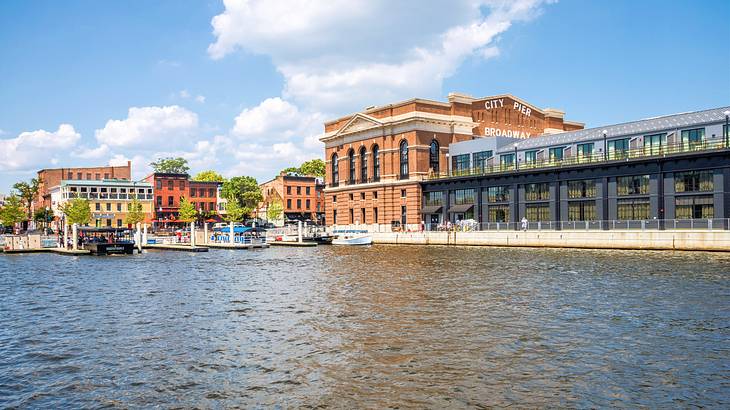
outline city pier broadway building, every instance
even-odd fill
[[[452,93],[446,102],[417,99],[371,108],[325,123],[325,134],[319,139],[325,143],[326,174],[325,203],[327,225],[363,225],[369,229],[387,229],[392,226],[415,230],[422,219],[421,182],[446,171],[449,167],[448,146],[463,141],[504,138],[527,139],[540,135],[583,129],[584,124],[565,120],[563,111],[553,109],[541,109],[510,94],[481,98]]]

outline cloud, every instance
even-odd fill
[[[202,95],[198,95],[195,97],[195,101],[201,103],[205,103],[206,99],[206,97]]]
[[[108,146],[106,144],[102,144],[95,148],[81,147],[71,154],[73,156],[78,158],[87,159],[97,159],[102,158],[108,156],[110,151]]]
[[[198,124],[198,118],[197,114],[177,105],[158,107],[154,106],[148,107],[129,107],[127,120],[109,120],[103,129],[97,129],[95,133],[97,141],[110,147],[124,147],[130,149],[143,149],[173,143],[177,145],[191,140],[197,130]]]
[[[20,133],[16,138],[8,139],[0,139],[0,171],[29,171],[48,164],[55,164],[59,162],[59,158],[64,158],[69,150],[80,140],[81,136],[71,124],[60,124],[56,131],[39,130]]]
[[[380,104],[413,97],[440,97],[442,81],[454,73],[466,58],[493,58],[500,54],[495,42],[498,35],[508,30],[514,22],[527,20],[539,14],[545,0],[462,0],[432,4],[425,8],[421,1],[409,0],[394,2],[383,0],[275,1],[225,0],[225,11],[211,20],[216,41],[207,48],[211,58],[219,59],[237,50],[270,56],[285,81],[283,97],[313,111],[344,112],[362,109],[365,105]]]
[[[152,168],[149,166],[150,160],[144,156],[138,154],[131,157],[128,157],[122,154],[116,154],[111,157],[108,163],[109,166],[126,166],[128,161],[131,161],[132,173],[132,180],[140,180],[152,172]]]
[[[253,108],[245,108],[235,119],[235,123],[230,134],[242,140],[250,140],[271,142],[286,141],[295,138],[302,138],[312,133],[316,133],[321,129],[324,119],[322,115],[314,112],[310,113],[300,111],[298,107],[293,104],[278,97],[266,99]]]
[[[178,94],[180,98],[186,99],[191,97],[188,91],[186,90],[181,90]]]

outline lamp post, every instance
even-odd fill
[[[730,145],[730,110],[726,110],[723,114],[725,114],[725,133],[724,138],[725,136],[725,148],[729,147]]]
[[[602,132],[603,136],[604,144],[604,161],[607,161],[608,159],[607,140],[607,130],[604,129]]]

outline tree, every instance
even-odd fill
[[[183,197],[180,202],[179,213],[179,220],[186,222],[191,222],[197,219],[198,213],[195,208],[194,204],[188,201]]]
[[[211,170],[207,170],[199,173],[192,179],[196,181],[217,182],[225,182],[225,178],[221,175],[215,171]]]
[[[7,226],[13,226],[17,223],[27,220],[27,217],[20,198],[16,195],[7,196],[4,206],[0,207],[0,223]]]
[[[233,201],[227,203],[226,212],[224,219],[230,222],[242,222],[251,211],[247,212],[243,207],[239,206],[237,202]]]
[[[91,219],[91,213],[90,204],[87,199],[79,198],[75,198],[61,205],[61,209],[65,216],[67,225],[71,225],[75,223],[79,225],[86,225],[90,223]]]
[[[290,167],[283,169],[282,172],[287,174],[292,173],[300,174],[300,169],[296,167]]]
[[[33,212],[33,221],[46,224],[52,220],[53,216],[53,212],[50,211],[45,208],[41,208],[43,209],[38,209]]]
[[[141,202],[135,197],[129,205],[127,214],[124,223],[130,225],[134,226],[138,223],[143,222],[145,218],[145,214]]]
[[[23,203],[24,203],[27,214],[27,220],[31,220],[33,216],[32,211],[32,203],[36,197],[38,193],[39,189],[39,181],[36,177],[30,180],[30,183],[24,182],[19,182],[14,184],[13,188],[18,191],[19,196]]]
[[[283,210],[283,206],[281,201],[275,200],[268,205],[267,210],[267,220],[277,220],[281,217]]]
[[[320,159],[315,159],[308,161],[304,162],[300,167],[300,173],[304,175],[313,176],[321,178],[325,177],[325,162]]]
[[[255,178],[246,176],[234,177],[224,183],[221,190],[221,195],[228,201],[227,210],[229,213],[233,202],[242,209],[245,215],[250,215],[262,200],[263,196],[260,188]]]
[[[158,158],[158,160],[150,163],[156,173],[174,173],[185,174],[189,169],[187,160],[181,157],[172,158],[171,156],[166,158]]]

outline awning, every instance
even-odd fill
[[[441,213],[442,209],[442,206],[434,205],[436,206],[424,206],[421,211],[421,214],[436,214]]]
[[[469,211],[475,206],[472,204],[465,204],[463,205],[455,205],[451,206],[448,210],[448,213],[464,213]]]

